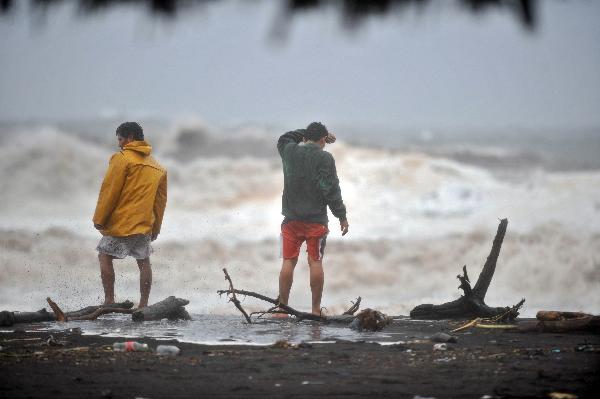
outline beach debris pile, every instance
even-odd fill
[[[387,325],[391,323],[393,319],[382,313],[376,310],[366,308],[359,312],[354,319],[350,324],[350,328],[359,331],[380,331],[384,329]]]
[[[135,341],[127,341],[123,342],[114,342],[112,348],[114,352],[152,352],[152,349],[146,343],[142,343]],[[157,355],[162,356],[176,356],[180,354],[180,348],[174,345],[158,345],[154,351]]]

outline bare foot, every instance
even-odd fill
[[[285,319],[289,318],[289,315],[286,313],[273,313],[271,317],[277,319]]]

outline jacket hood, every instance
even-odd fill
[[[152,148],[150,144],[145,141],[132,141],[124,146],[122,150],[131,150],[142,154],[147,156],[151,154]]]

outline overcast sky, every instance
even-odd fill
[[[244,123],[295,126],[314,119],[340,125],[433,128],[441,127],[498,128],[517,126],[536,128],[576,128],[600,125],[600,1],[539,1],[539,22],[534,32],[527,32],[509,12],[489,12],[477,16],[441,1],[419,13],[414,10],[370,20],[356,31],[347,33],[334,9],[296,15],[287,28],[287,36],[274,41],[272,33],[280,9],[279,2],[222,1],[188,12],[172,22],[149,15],[143,7],[117,7],[89,16],[81,16],[68,4],[51,8],[43,19],[22,1],[10,15],[0,17],[0,120],[48,119],[57,120],[101,117],[144,118],[198,117],[218,126]]]

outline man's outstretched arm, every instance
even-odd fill
[[[281,136],[278,141],[277,146],[280,156],[284,157],[283,156],[283,152],[286,145],[293,143],[298,144],[304,140],[304,130],[297,130],[291,131],[286,133]]]

